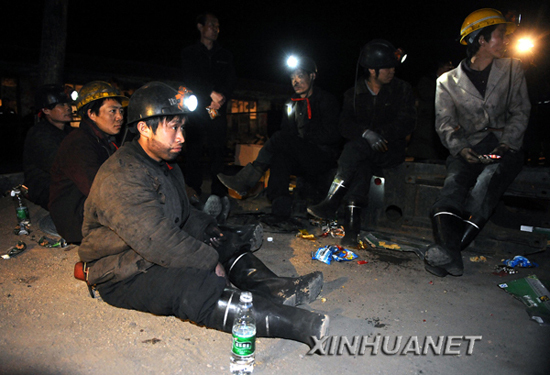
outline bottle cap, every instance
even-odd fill
[[[240,298],[240,302],[247,303],[251,303],[252,301],[252,296],[251,292],[241,292]]]

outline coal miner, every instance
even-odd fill
[[[470,245],[492,214],[500,198],[521,170],[524,158],[522,149],[524,134],[528,124],[530,108],[526,82],[521,62],[513,59],[503,58],[508,42],[508,35],[514,31],[516,25],[507,21],[500,12],[494,9],[484,8],[471,13],[463,22],[460,43],[467,46],[467,56],[458,67],[438,78],[436,90],[436,130],[442,142],[450,153],[446,163],[447,175],[442,189],[432,208],[431,216],[435,242],[425,254],[426,270],[438,276],[461,276],[464,268],[461,251]]]
[[[357,80],[355,86],[346,91],[340,122],[341,133],[347,141],[338,162],[337,172],[326,197],[321,203],[308,208],[309,214],[322,219],[333,219],[342,200],[345,196],[345,227],[346,235],[343,240],[343,245],[353,245],[357,243],[357,236],[360,230],[361,208],[367,205],[371,178],[375,172],[380,173],[384,169],[396,167],[405,161],[406,138],[414,129],[416,115],[413,91],[409,84],[395,77],[395,69],[399,64],[403,55],[401,50],[396,48],[387,40],[377,39],[369,42],[362,48],[358,64],[364,68],[364,75]]]
[[[252,291],[258,336],[293,339],[311,345],[311,336],[322,337],[328,330],[328,316],[311,312],[294,306],[313,301],[320,292],[323,282],[322,274],[318,272],[296,278],[278,277],[250,252],[258,246],[258,231],[223,231],[217,226],[215,219],[191,206],[185,191],[183,173],[174,161],[183,148],[186,116],[193,107],[193,97],[183,86],[177,91],[161,82],[151,82],[134,92],[129,105],[128,122],[138,135],[133,141],[124,145],[103,164],[96,176],[85,205],[83,232],[84,238],[78,252],[83,263],[76,264],[75,276],[86,279],[89,285],[94,285],[104,301],[114,306],[162,315],[171,315],[230,333],[241,290]]]
[[[317,76],[317,67],[314,61],[307,57],[291,57],[288,62],[291,83],[295,93],[286,103],[286,113],[283,117],[280,131],[275,132],[260,151],[255,161],[247,165],[234,176],[219,174],[218,177],[222,183],[243,196],[257,183],[266,171],[270,168],[270,176],[267,189],[267,197],[272,201],[272,216],[268,223],[276,223],[291,218],[292,198],[289,193],[290,176],[315,176],[333,168],[340,153],[341,138],[338,127],[339,104],[334,96],[318,87],[314,87],[314,82]]]
[[[99,168],[118,148],[115,142],[115,136],[122,130],[124,115],[124,108],[128,103],[128,98],[124,96],[114,87],[107,82],[99,81],[93,81],[83,86],[80,90],[76,105],[82,119],[79,128],[66,137],[60,146],[52,168],[52,180],[49,205],[51,217],[59,234],[68,242],[79,243],[82,238],[81,230],[83,218],[84,203],[88,195],[95,176]]]
[[[39,87],[35,95],[35,108],[38,112],[39,122],[32,127],[26,135],[23,155],[24,183],[29,191],[29,200],[47,210],[48,209],[51,179],[50,171],[61,143],[69,133],[71,129],[69,124],[72,120],[71,100],[61,85],[50,84]]]

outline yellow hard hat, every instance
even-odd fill
[[[78,111],[87,104],[93,101],[106,98],[119,98],[123,107],[127,106],[129,102],[129,98],[121,94],[118,89],[117,89],[110,84],[106,82],[102,81],[93,81],[84,85],[79,92],[76,104]]]
[[[506,35],[513,33],[516,28],[515,24],[507,21],[500,11],[490,8],[485,8],[474,11],[467,16],[462,25],[460,36],[461,36],[460,43],[464,45],[468,44],[465,38],[472,33],[486,27],[499,24],[506,24]]]

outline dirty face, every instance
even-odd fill
[[[292,86],[296,94],[300,95],[302,97],[306,97],[309,93],[310,89],[313,84],[315,74],[307,72],[301,69],[297,69],[297,70],[290,74],[291,82]]]
[[[44,109],[43,111],[46,116],[47,120],[51,123],[57,126],[61,123],[64,127],[64,124],[72,121],[72,110],[71,106],[67,103],[57,103],[53,109]]]
[[[509,41],[506,35],[506,27],[504,24],[500,24],[491,34],[491,39],[487,42],[482,36],[480,39],[480,46],[479,53],[485,53],[494,58],[502,58],[506,50],[507,45]]]
[[[146,146],[144,149],[150,157],[157,161],[170,161],[175,159],[182,150],[183,143],[185,142],[184,133],[183,131],[184,127],[185,119],[178,117],[176,117],[169,122],[165,119],[159,124],[155,134],[149,127],[150,132],[147,136],[146,141]]]
[[[99,110],[98,114],[93,113],[91,110],[88,110],[88,115],[91,120],[95,122],[99,129],[105,133],[111,135],[115,135],[119,133],[122,127],[123,121],[124,109],[121,104],[117,101],[113,99],[106,99],[103,103]]]

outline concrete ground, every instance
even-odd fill
[[[368,261],[361,265],[355,261],[327,264],[311,259],[311,252],[324,245],[338,243],[334,238],[323,238],[313,241],[299,238],[293,233],[275,233],[266,228],[263,247],[255,254],[281,276],[296,276],[319,270],[324,273],[325,285],[318,299],[306,308],[328,314],[331,319],[331,335],[316,355],[308,355],[307,345],[287,340],[260,338],[257,345],[255,374],[358,374],[550,374],[550,327],[541,325],[530,319],[523,304],[497,286],[501,283],[535,274],[541,279],[550,280],[550,256],[548,251],[529,257],[541,266],[534,269],[521,269],[519,274],[500,277],[492,274],[494,266],[502,262],[498,256],[487,257],[487,263],[470,261],[474,253],[464,252],[465,272],[462,277],[438,278],[424,271],[422,262],[414,253],[391,250],[357,250],[358,260]],[[74,263],[78,260],[77,249],[74,245],[63,249],[41,247],[36,241],[44,234],[36,224],[45,212],[31,203],[32,233],[28,236],[19,236],[12,233],[17,221],[10,197],[0,198],[0,250],[3,254],[20,240],[27,242],[27,250],[14,258],[0,261],[0,374],[228,374],[231,335],[167,317],[116,308],[89,296],[85,284],[72,277]],[[266,207],[265,198],[247,202],[248,207]],[[243,212],[243,205],[234,200],[235,212]],[[429,346],[429,339],[441,345],[438,350]],[[352,349],[344,348],[346,338]]]

